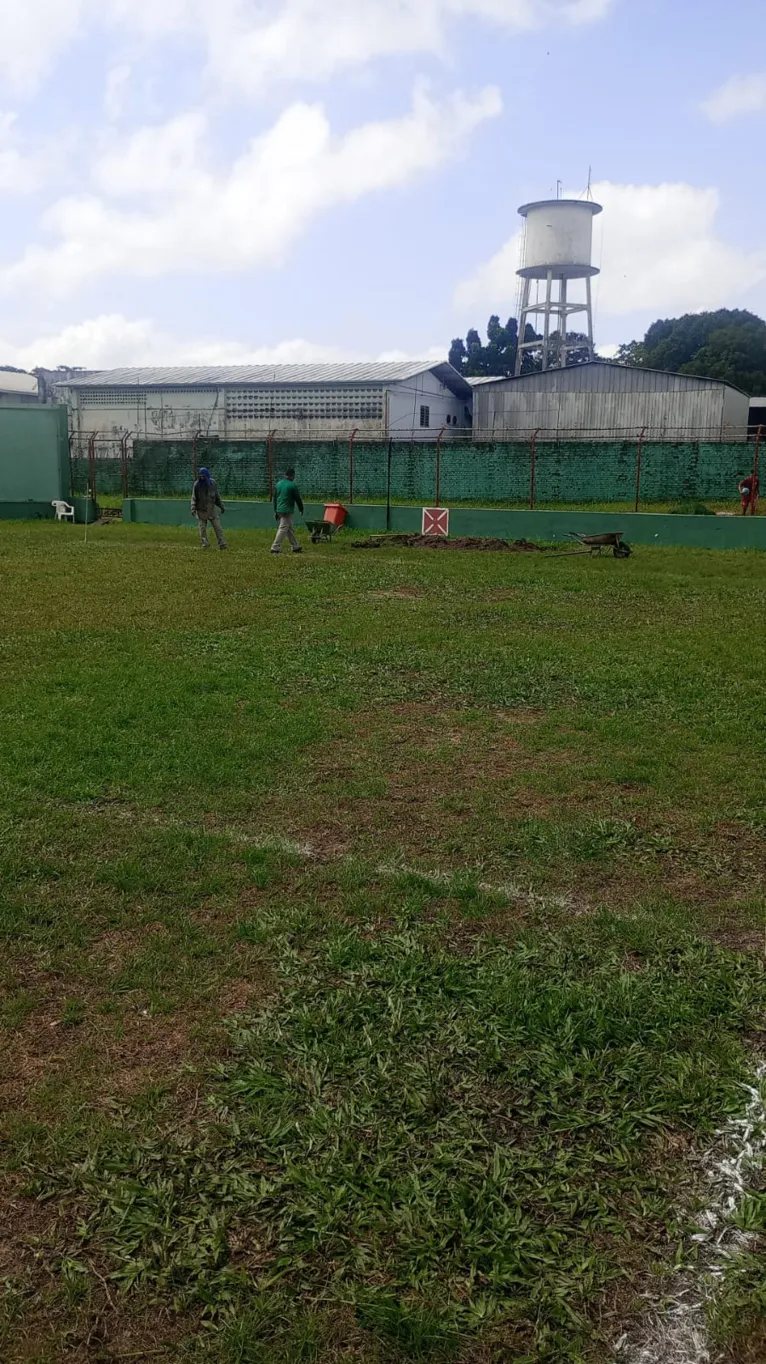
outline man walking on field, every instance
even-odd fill
[[[227,548],[219,517],[219,509],[222,515],[225,511],[217,485],[206,468],[200,468],[198,477],[193,486],[191,500],[191,512],[198,520],[203,550],[210,548],[207,536],[207,523],[210,522],[215,533],[219,549],[223,550]]]
[[[287,468],[286,477],[277,483],[274,496],[274,504],[275,516],[279,524],[271,550],[272,554],[279,554],[282,542],[287,537],[291,545],[293,553],[301,553],[301,548],[293,528],[293,515],[296,508],[303,515],[304,507],[300,492],[295,482],[295,469]]]

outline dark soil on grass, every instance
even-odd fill
[[[497,538],[481,537],[450,537],[396,534],[365,539],[353,543],[353,548],[368,549],[376,549],[388,546],[421,549],[529,552],[537,552],[539,547],[523,538],[512,542]]]

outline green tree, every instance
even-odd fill
[[[635,341],[619,346],[615,362],[628,366],[641,367],[645,366],[645,350],[643,342]]]
[[[483,343],[478,330],[470,328],[465,339],[457,338],[452,341],[449,354],[450,363],[467,377],[506,377],[514,373],[518,341],[518,324],[516,318],[509,318],[506,324],[502,324],[498,315],[492,315],[487,326],[487,342]],[[530,336],[535,339],[536,334],[532,331]]]
[[[476,329],[470,329],[466,336],[466,349],[467,353],[466,368],[466,374],[470,376],[481,376],[486,372],[484,358],[484,350],[479,333]]]
[[[671,372],[679,372],[723,380],[751,394],[766,392],[766,323],[750,311],[722,309],[717,311],[685,315],[679,318],[658,320],[648,330],[642,342],[635,341],[621,347],[617,357],[619,362]]]
[[[464,340],[461,338],[455,338],[451,343],[448,355],[448,360],[451,365],[462,374],[464,375],[467,358],[467,352]]]
[[[722,379],[752,395],[766,393],[766,324],[756,321],[749,323],[721,328],[710,334],[707,344],[700,349],[692,360],[681,367],[681,372]]]
[[[517,320],[511,316],[503,326],[498,315],[492,315],[487,325],[487,340],[485,345],[476,329],[469,330],[465,339],[457,338],[452,341],[449,353],[449,361],[466,377],[509,377],[515,373],[519,337]],[[525,344],[534,343],[532,348],[524,351],[521,373],[525,374],[542,370],[542,336],[527,322],[525,330]],[[568,346],[567,365],[584,364],[590,359],[587,337],[580,333],[567,333]],[[559,334],[555,331],[550,337],[550,353],[554,364],[559,348]]]

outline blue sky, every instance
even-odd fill
[[[518,204],[564,188],[581,193],[591,167],[595,193],[604,204],[594,252],[604,271],[596,290],[596,338],[604,349],[642,334],[654,318],[707,307],[745,306],[766,315],[766,187],[761,172],[766,131],[766,5],[756,0],[432,0],[68,0],[0,0],[0,363],[110,365],[444,354],[452,337],[515,310]]]

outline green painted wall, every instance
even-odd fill
[[[450,534],[457,536],[490,536],[511,539],[524,538],[540,542],[563,541],[569,532],[592,533],[622,531],[630,543],[648,545],[670,545],[722,549],[766,549],[766,518],[719,517],[597,512],[516,511],[466,508],[451,510]],[[129,499],[123,505],[123,520],[148,524],[184,526],[197,533],[186,502],[176,499]],[[230,505],[225,517],[226,529],[272,528],[275,523],[270,503],[241,501]],[[384,532],[386,528],[386,507],[355,504],[349,510],[347,529]],[[394,505],[391,509],[389,530],[400,533],[419,533],[421,528],[421,508]],[[322,504],[306,504],[306,519],[322,519]],[[299,517],[296,522],[299,534],[306,535]]]
[[[52,499],[69,498],[69,477],[67,413],[65,406],[51,405],[20,404],[0,407],[0,503],[50,503]]]
[[[30,500],[28,501],[0,502],[0,520],[15,519],[25,519],[29,520],[42,519],[53,519],[55,514],[50,502],[39,502]]]
[[[536,457],[536,499],[538,503],[634,500],[638,442],[539,442]],[[751,469],[753,448],[741,443],[651,443],[643,447],[641,497],[647,502],[693,499],[736,499],[738,475]],[[445,440],[441,449],[441,502],[473,501],[482,504],[527,501],[530,487],[530,442],[478,443]],[[191,442],[137,441],[128,468],[129,496],[181,496],[189,493],[193,476]],[[275,466],[280,472],[288,460],[295,465],[301,489],[309,498],[349,498],[349,456],[348,441],[276,444]],[[200,441],[198,461],[211,467],[225,497],[265,497],[268,489],[267,455],[264,441]],[[393,442],[391,465],[391,500],[427,504],[435,499],[436,453],[434,444]],[[354,458],[354,500],[386,499],[388,442],[357,443]],[[96,463],[97,491],[102,494],[121,494],[121,461],[99,457]],[[74,460],[74,487],[79,493],[87,490],[87,458]]]

